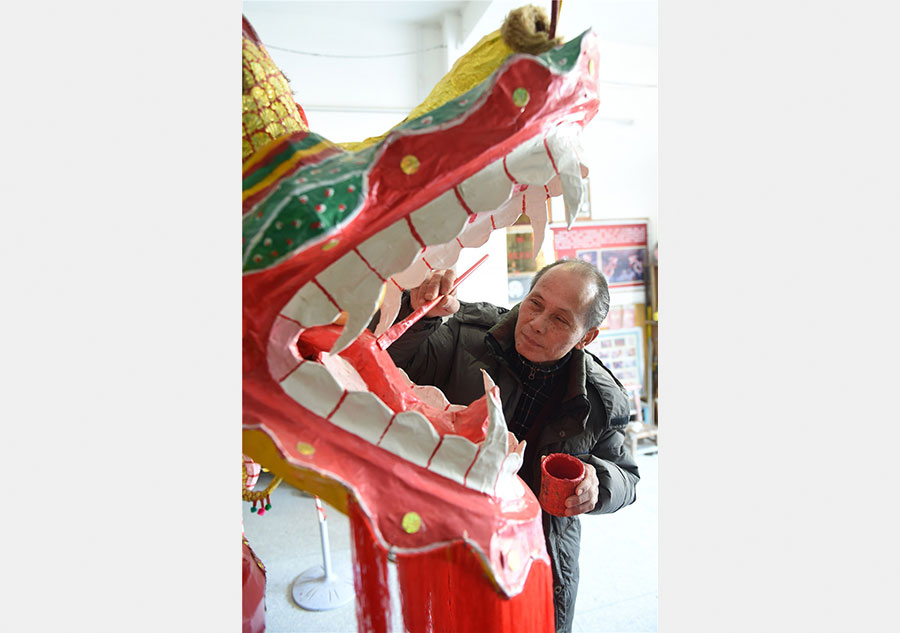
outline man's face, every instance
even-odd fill
[[[588,277],[566,265],[560,265],[546,272],[521,303],[514,334],[516,350],[525,358],[536,363],[552,362],[561,359],[576,345],[582,347],[594,339],[600,329],[596,328],[586,331],[585,319],[588,307],[596,292]]]

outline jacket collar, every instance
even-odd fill
[[[562,399],[562,405],[566,414],[571,415],[582,420],[586,418],[589,407],[585,386],[587,373],[586,364],[586,357],[583,350],[574,348],[568,361],[569,373],[568,383]],[[515,352],[515,346],[514,333],[520,305],[517,305],[501,317],[497,324],[490,328],[487,333],[486,338],[494,354],[506,358],[510,354]]]
[[[630,407],[627,392],[615,376],[594,356],[580,349],[574,348],[568,363],[569,369],[568,383],[560,407],[560,415],[568,419],[567,431],[574,431],[577,426],[583,431],[590,408],[586,387],[587,382],[594,385],[606,409],[608,424],[612,427],[620,427],[627,423],[630,412]],[[506,355],[514,350],[514,332],[519,310],[519,304],[501,316],[497,323],[487,331],[486,340],[493,353],[505,361]]]

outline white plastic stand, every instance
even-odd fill
[[[352,581],[342,580],[333,573],[330,556],[326,520],[324,509],[319,498],[315,497],[320,533],[324,565],[317,565],[308,569],[295,579],[292,585],[292,596],[295,603],[300,607],[307,610],[318,611],[330,610],[346,605],[354,599],[355,594]]]

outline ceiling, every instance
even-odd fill
[[[491,2],[479,1],[401,0],[386,1],[376,0],[242,0],[246,4],[266,4],[272,6],[288,4],[324,18],[344,20],[351,16],[358,20],[375,23],[394,22],[428,24],[440,24],[443,14],[453,12],[461,13],[468,5],[470,13],[492,15],[492,21],[502,22],[502,16],[511,9],[530,3],[546,7],[549,13],[551,3],[546,0],[495,0]],[[594,29],[602,40],[622,44],[657,47],[658,9],[657,0],[566,0],[561,4],[560,19],[561,32],[569,37],[589,27]]]
[[[443,13],[462,10],[463,6],[472,3],[461,1],[402,0],[387,1],[375,0],[242,0],[246,4],[288,4],[303,5],[304,10],[314,12],[317,16],[336,19],[346,19],[348,15],[367,21],[383,22],[387,21],[396,22],[426,23],[439,22]],[[490,4],[485,2],[480,4]]]

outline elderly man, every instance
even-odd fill
[[[566,503],[566,516],[543,515],[544,531],[554,579],[554,599],[557,631],[571,631],[579,574],[580,522],[576,515],[612,513],[634,502],[639,472],[633,458],[624,447],[624,430],[630,413],[626,391],[610,371],[584,349],[596,336],[610,306],[607,281],[596,267],[582,260],[563,260],[545,267],[534,277],[528,296],[511,310],[484,303],[461,303],[448,292],[455,278],[453,271],[432,271],[420,286],[404,294],[398,320],[442,293],[446,297],[388,349],[392,359],[418,384],[432,384],[442,389],[450,402],[467,405],[485,393],[479,369],[484,369],[498,386],[509,430],[528,443],[520,475],[537,496],[540,485],[540,458],[551,453],[568,453],[583,460],[587,476]],[[444,323],[440,318],[453,315]]]

